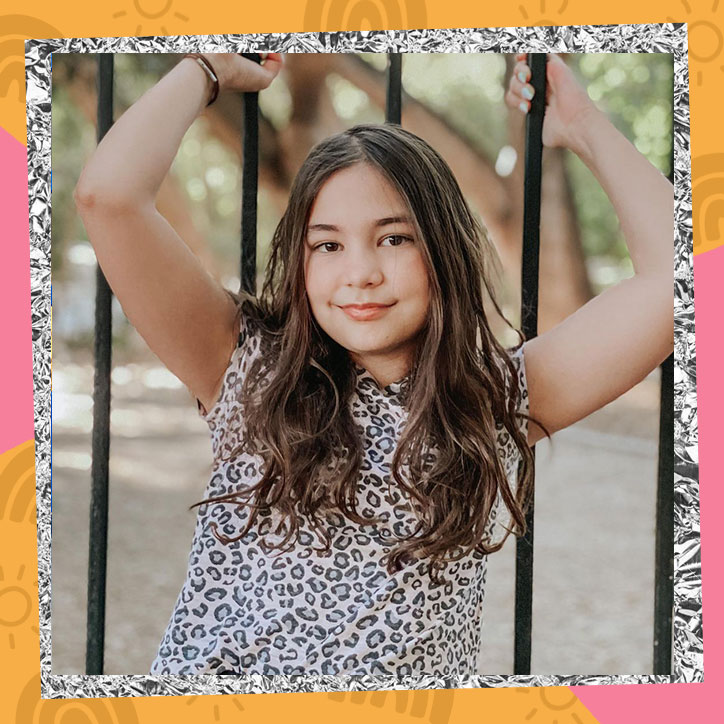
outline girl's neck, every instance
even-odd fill
[[[385,357],[370,355],[361,355],[350,352],[350,357],[354,364],[365,369],[375,380],[380,388],[386,387],[393,383],[401,381],[409,372],[410,368],[410,361],[408,355],[391,357]]]

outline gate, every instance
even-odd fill
[[[111,291],[101,270],[97,267],[95,315],[93,416],[87,619],[86,674],[102,674],[104,650],[109,471],[111,379]],[[656,517],[653,674],[671,674],[673,592],[674,493],[673,412],[673,358],[672,354],[661,366],[659,453]],[[529,58],[535,95],[526,118],[521,328],[527,340],[537,335],[542,132],[544,110],[546,53],[532,53]],[[244,118],[240,279],[242,289],[255,295],[258,162],[258,93],[244,93]],[[527,514],[527,532],[516,545],[514,674],[530,674],[532,625],[534,507],[533,502]],[[98,54],[98,119],[97,138],[99,143],[113,123],[113,54]],[[402,54],[388,53],[386,122],[400,124],[402,103],[401,69]],[[673,182],[673,132],[669,180]],[[260,55],[246,52],[245,56],[259,63]]]

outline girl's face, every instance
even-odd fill
[[[409,369],[416,346],[415,338],[426,322],[429,303],[428,275],[421,252],[421,242],[417,237],[404,200],[382,174],[368,164],[359,163],[334,173],[323,185],[312,206],[305,243],[305,284],[312,312],[321,328],[334,340],[349,351],[353,360],[364,367],[374,364],[405,364]],[[366,308],[354,305],[381,305]]]

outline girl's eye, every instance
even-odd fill
[[[412,241],[409,237],[402,235],[390,235],[384,238],[383,241],[391,240],[391,246],[398,246],[402,245],[406,241]]]
[[[330,250],[326,249],[323,250],[322,247],[326,247],[330,245],[335,246],[337,245],[337,242],[323,242],[313,248],[316,251],[320,251],[329,252]],[[332,251],[334,251],[334,249],[331,250]]]
[[[315,251],[320,251],[323,253],[330,253],[336,251],[339,246],[338,242],[322,242],[312,248]],[[391,246],[396,247],[401,245],[407,241],[412,241],[412,238],[404,235],[389,235],[383,238],[383,242],[392,239]],[[335,248],[329,248],[330,246]]]

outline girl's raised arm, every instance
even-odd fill
[[[160,359],[208,409],[212,408],[238,335],[235,304],[219,283],[215,281],[155,207],[155,197],[189,127],[205,107],[211,94],[212,81],[195,59],[185,58],[139,99],[111,127],[84,168],[73,196],[102,271],[128,319]],[[219,78],[220,90],[254,91],[268,86],[281,68],[281,55],[270,53],[263,67],[237,54],[211,54],[207,56]]]
[[[547,64],[548,97],[543,132],[543,145],[568,147],[578,154],[595,175],[615,208],[634,267],[634,276],[603,292],[555,327],[524,344],[524,356],[529,392],[530,415],[540,420],[552,433],[576,422],[629,390],[672,353],[674,345],[673,291],[674,287],[674,197],[672,184],[625,138],[593,103],[560,57],[552,53]],[[505,101],[512,107],[528,111],[530,69],[520,54]],[[529,431],[530,445],[544,436],[535,424]]]

